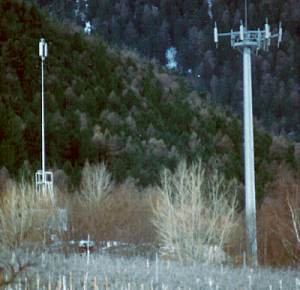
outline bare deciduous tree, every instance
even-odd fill
[[[214,262],[222,262],[225,258],[225,254],[223,248],[236,225],[236,210],[235,188],[234,184],[226,181],[221,175],[216,172],[209,174],[205,170],[201,161],[196,162],[189,167],[185,161],[180,163],[175,172],[173,173],[168,170],[163,171],[161,179],[161,186],[158,190],[158,201],[154,209],[154,214],[153,223],[156,229],[161,242],[166,246],[174,250],[180,261],[187,262],[196,260]]]

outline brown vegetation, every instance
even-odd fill
[[[82,176],[81,184],[78,192],[72,195],[63,190],[65,182],[59,187],[57,207],[64,207],[68,209],[68,218],[69,230],[66,234],[56,233],[63,239],[87,239],[88,234],[93,241],[116,240],[129,243],[158,242],[173,249],[176,257],[183,261],[207,258],[216,261],[216,255],[231,255],[234,263],[240,265],[244,262],[245,238],[243,212],[238,215],[235,211],[235,201],[226,199],[238,187],[226,183],[222,176],[204,170],[199,163],[189,167],[182,161],[174,173],[166,170],[162,173],[161,187],[139,189],[132,179],[120,184],[116,184],[104,164],[96,165],[86,164]],[[269,195],[258,205],[257,220],[259,255],[260,264],[280,266],[298,264],[300,255],[300,178],[286,168],[285,164],[278,167],[276,181],[269,188]],[[16,248],[28,241],[49,241],[50,234],[55,231],[53,227],[49,228],[49,216],[54,216],[57,210],[49,200],[42,198],[36,194],[32,185],[22,182],[18,184],[5,177],[6,186],[1,189],[0,217],[1,245],[11,249]]]
[[[288,168],[285,164],[277,165],[277,166],[277,174],[274,182],[269,187],[267,196],[261,202],[257,204],[257,226],[258,254],[259,264],[265,266],[275,266],[277,267],[298,265],[300,260],[300,179],[295,173],[287,169]],[[226,249],[233,258],[234,265],[241,266],[245,263],[246,239],[244,211],[239,214],[238,228],[230,238],[230,241]]]
[[[300,262],[300,241],[299,237],[300,227],[300,178],[290,171],[282,164],[278,169],[276,181],[270,190],[270,193],[264,200],[258,211],[258,224],[259,254],[261,264],[268,265],[282,266],[285,265],[294,265]]]
[[[55,221],[55,214],[56,210],[52,203],[50,196],[40,195],[36,193],[33,184],[22,181],[18,184],[13,182],[9,183],[5,189],[1,194],[0,205],[0,245],[11,249],[15,249],[21,246],[25,241],[43,241],[49,233],[49,224],[54,227],[53,221]]]
[[[174,251],[176,257],[182,262],[202,261],[203,262],[223,262],[227,260],[225,255],[224,248],[228,241],[236,226],[236,201],[235,196],[236,184],[226,182],[224,178],[216,172],[209,173],[205,170],[200,160],[188,167],[186,162],[181,162],[174,173],[166,169],[163,173],[161,179],[162,186],[158,189],[159,197],[156,205],[154,209],[154,216],[153,220],[159,240],[170,250]]]
[[[4,262],[5,266],[6,267],[0,267],[0,287],[10,285],[15,282],[20,275],[28,270],[28,268],[34,266],[33,262],[27,261],[25,262],[21,261],[17,256],[15,263],[15,265],[11,263]]]
[[[151,194],[140,192],[138,188],[131,182],[126,182],[121,185],[114,184],[104,164],[94,166],[86,165],[82,179],[82,185],[81,192],[71,200],[69,211],[72,235],[74,239],[86,238],[89,234],[92,239],[99,241],[108,240],[117,240],[130,243],[149,242],[153,241],[154,237],[154,232],[150,220],[152,212],[151,203]]]
[[[5,279],[4,276],[4,270],[6,270],[2,267],[0,267],[0,287],[4,285],[5,280],[3,279]]]
[[[151,208],[148,196],[143,197],[134,185],[123,185],[118,187],[104,200],[100,203],[90,204],[81,201],[80,198],[75,198],[72,202],[72,207],[70,211],[70,218],[72,234],[75,239],[86,238],[89,234],[91,238],[98,241],[109,240],[119,240],[125,242],[136,243],[153,241],[154,235],[153,229],[150,223]]]

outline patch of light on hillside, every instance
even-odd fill
[[[89,21],[85,22],[84,34],[85,33],[89,35],[91,34],[92,27],[90,21]]]
[[[165,54],[167,61],[166,67],[171,70],[173,69],[176,70],[177,68],[177,64],[176,57],[177,51],[175,47],[171,47],[167,49]]]
[[[212,10],[213,0],[207,0],[208,4],[208,14],[211,20],[213,17]]]

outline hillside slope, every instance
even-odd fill
[[[175,47],[177,51],[176,57],[177,67],[182,73],[188,75],[195,85],[210,92],[212,100],[219,104],[230,106],[237,113],[242,114],[241,94],[242,82],[242,59],[238,52],[232,49],[228,40],[221,40],[217,50],[214,45],[212,29],[216,21],[220,32],[239,30],[240,20],[244,18],[244,1],[212,0],[187,0],[183,1],[165,0],[161,1],[155,0],[112,0],[108,1],[98,0],[81,0],[75,1],[35,0],[35,2],[47,8],[52,13],[63,19],[70,19],[83,27],[88,20],[93,25],[93,33],[99,33],[104,39],[110,43],[129,46],[150,58],[154,57],[159,60],[161,64],[166,64],[166,51],[171,47]],[[262,28],[267,17],[274,32],[281,20],[284,30],[282,46],[278,49],[275,43],[268,53],[261,52],[257,56],[253,54],[254,110],[254,116],[269,130],[277,134],[285,134],[295,140],[300,140],[299,114],[300,102],[300,60],[299,56],[300,42],[300,1],[275,0],[263,1],[252,0],[248,2],[248,24],[251,29]]]
[[[228,178],[237,178],[241,183],[243,178],[242,143],[242,131],[240,122],[229,113],[220,111],[207,103],[194,91],[190,91],[184,80],[174,75],[169,75],[158,64],[140,58],[134,52],[112,49],[98,37],[87,37],[58,22],[53,21],[34,6],[27,6],[20,1],[4,0],[0,2],[0,140],[0,167],[4,166],[14,175],[25,173],[30,175],[39,168],[40,152],[40,63],[38,55],[38,42],[42,36],[48,41],[49,56],[46,60],[46,134],[48,167],[62,169],[71,177],[74,185],[79,182],[80,171],[86,160],[93,162],[106,161],[114,177],[120,181],[132,176],[142,186],[158,182],[160,170],[164,165],[173,169],[180,159],[193,160],[199,156],[212,168],[222,170]],[[258,195],[262,195],[267,184],[272,181],[278,164],[285,162],[290,168],[296,168],[294,145],[285,141],[274,141],[270,135],[260,130],[255,132],[255,145]]]

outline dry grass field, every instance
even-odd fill
[[[143,257],[123,257],[99,253],[95,253],[88,255],[73,254],[67,257],[62,254],[49,254],[45,253],[37,258],[32,257],[36,264],[28,269],[25,273],[19,275],[14,284],[4,287],[3,289],[29,290],[34,289],[59,289],[63,290],[80,289],[99,289],[112,290],[159,289],[163,290],[170,289],[186,290],[191,289],[248,290],[261,289],[268,290],[272,289],[285,290],[300,290],[300,275],[298,270],[274,270],[266,268],[251,269],[247,268],[234,268],[229,266],[205,264],[207,263],[185,265],[175,261],[163,260],[159,257],[151,259],[147,259]]]

